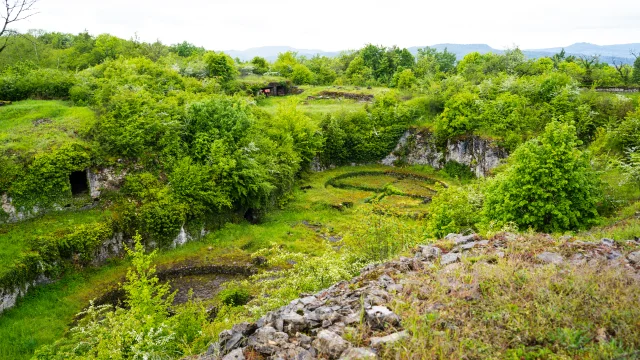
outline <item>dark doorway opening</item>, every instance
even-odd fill
[[[86,171],[75,171],[70,174],[69,179],[71,186],[72,195],[74,196],[86,194],[89,189]]]
[[[260,211],[252,208],[250,208],[245,212],[244,216],[245,220],[249,221],[250,223],[255,225],[259,223],[261,219],[260,214],[261,216]]]

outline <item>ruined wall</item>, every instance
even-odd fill
[[[67,209],[73,210],[77,208],[72,207],[64,207],[63,204],[54,204],[50,207],[34,206],[30,208],[21,207],[17,209],[8,193],[4,193],[0,195],[0,224],[5,223],[11,223],[18,222],[29,219],[49,211],[59,211]],[[98,199],[104,190],[117,190],[120,186],[126,174],[126,171],[117,171],[112,168],[106,168],[102,169],[86,169],[87,180],[91,199]]]
[[[105,168],[101,169],[87,169],[87,177],[91,197],[95,199],[100,197],[102,191],[107,190],[117,190],[120,186],[126,175],[126,171],[117,171],[112,168]]]
[[[501,160],[509,156],[506,152],[491,141],[477,136],[470,136],[447,141],[446,149],[439,149],[436,145],[436,139],[430,131],[411,129],[404,133],[394,151],[380,162],[385,165],[392,166],[399,162],[411,165],[429,165],[437,169],[443,167],[447,161],[455,161],[468,166],[479,177],[483,177],[489,174],[490,170],[499,165]]]

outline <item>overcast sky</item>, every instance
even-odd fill
[[[40,0],[37,6],[40,13],[15,26],[20,30],[37,29],[74,33],[87,30],[92,34],[108,33],[128,39],[136,34],[143,42],[159,40],[168,45],[185,40],[212,50],[242,50],[252,47],[275,45],[286,45],[300,48],[330,51],[361,48],[366,43],[406,47],[431,45],[439,43],[486,43],[496,48],[519,46],[524,49],[564,46],[577,42],[589,42],[602,45],[640,42],[640,1],[636,0],[457,0],[432,1],[424,0],[313,0],[235,0]]]

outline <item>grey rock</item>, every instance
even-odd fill
[[[257,328],[257,325],[254,323],[250,323],[244,322],[234,325],[232,328],[232,332],[237,332],[241,333],[246,336],[253,334]]]
[[[614,260],[620,258],[622,255],[619,251],[613,250],[605,256],[609,260]]]
[[[232,336],[224,343],[224,351],[225,353],[237,348],[240,346],[245,338],[241,332],[233,332]]]
[[[305,297],[301,299],[300,298],[300,302],[305,306],[310,304],[317,300],[318,299],[314,296],[307,296],[309,297]]]
[[[434,246],[421,246],[421,253],[423,257],[427,260],[434,260],[441,256],[442,251],[438,248]]]
[[[277,331],[283,331],[284,329],[284,320],[281,318],[276,318],[274,322],[274,326]]]
[[[277,352],[278,346],[282,346],[287,342],[289,337],[286,333],[277,331],[276,329],[270,326],[266,326],[258,329],[248,340],[248,346],[250,346],[262,354],[271,355]]]
[[[627,255],[627,258],[631,263],[636,264],[640,264],[640,251],[635,251],[637,252],[633,252]]]
[[[615,245],[615,241],[612,239],[607,238],[603,238],[602,240],[601,238],[601,244],[611,247]]]
[[[460,246],[460,250],[463,251],[467,251],[473,249],[477,244],[477,242],[470,242],[465,244],[464,244]]]
[[[482,240],[477,242],[477,245],[481,246],[485,247],[483,246],[488,246],[490,242],[488,241],[490,240]]]
[[[396,284],[395,283],[395,282],[389,275],[385,274],[384,274],[379,277],[378,282],[385,288],[386,288],[390,285]]]
[[[460,254],[450,252],[446,254],[441,257],[441,265],[446,265],[460,261],[461,257]]]
[[[319,353],[327,355],[331,359],[335,359],[339,358],[346,349],[350,347],[350,344],[341,337],[335,333],[327,330],[323,330],[318,333],[317,339],[313,341],[313,346]]]
[[[352,313],[343,318],[343,322],[347,325],[353,324],[355,323],[359,323],[361,319],[361,317],[360,313],[354,313],[356,312]]]
[[[286,313],[282,315],[283,327],[286,332],[290,334],[294,334],[294,333],[302,331],[306,328],[306,323],[304,317],[296,313],[290,312],[292,313]]]
[[[449,233],[443,238],[446,240],[452,240],[457,238],[463,236],[462,234],[453,233]]]
[[[410,337],[407,331],[401,331],[382,337],[372,337],[370,340],[371,346],[374,348],[379,348],[380,346],[394,343]]]
[[[366,319],[368,323],[372,328],[377,329],[384,329],[387,325],[394,326],[399,326],[400,322],[400,318],[398,316],[385,306],[374,306],[370,309],[366,310]]]
[[[340,358],[340,360],[357,360],[374,359],[378,358],[377,354],[370,348],[349,348],[344,352]]]
[[[223,357],[222,360],[245,360],[245,355],[244,357],[243,349],[239,348],[232,351]]]
[[[300,344],[304,346],[309,345],[311,345],[312,341],[312,338],[304,334],[299,334],[297,338]]]
[[[564,259],[561,254],[550,252],[544,252],[536,256],[537,259],[545,263],[554,264],[558,265],[563,263]]]
[[[454,239],[454,242],[456,245],[460,245],[468,243],[473,241],[477,239],[479,237],[475,234],[469,234],[471,235],[464,236],[460,236]]]

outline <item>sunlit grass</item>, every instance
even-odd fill
[[[65,144],[85,142],[79,137],[88,131],[95,121],[95,113],[87,107],[71,107],[63,101],[50,101],[28,100],[16,102],[10,105],[0,107],[0,152],[10,151],[21,153],[36,153],[49,150]]]

